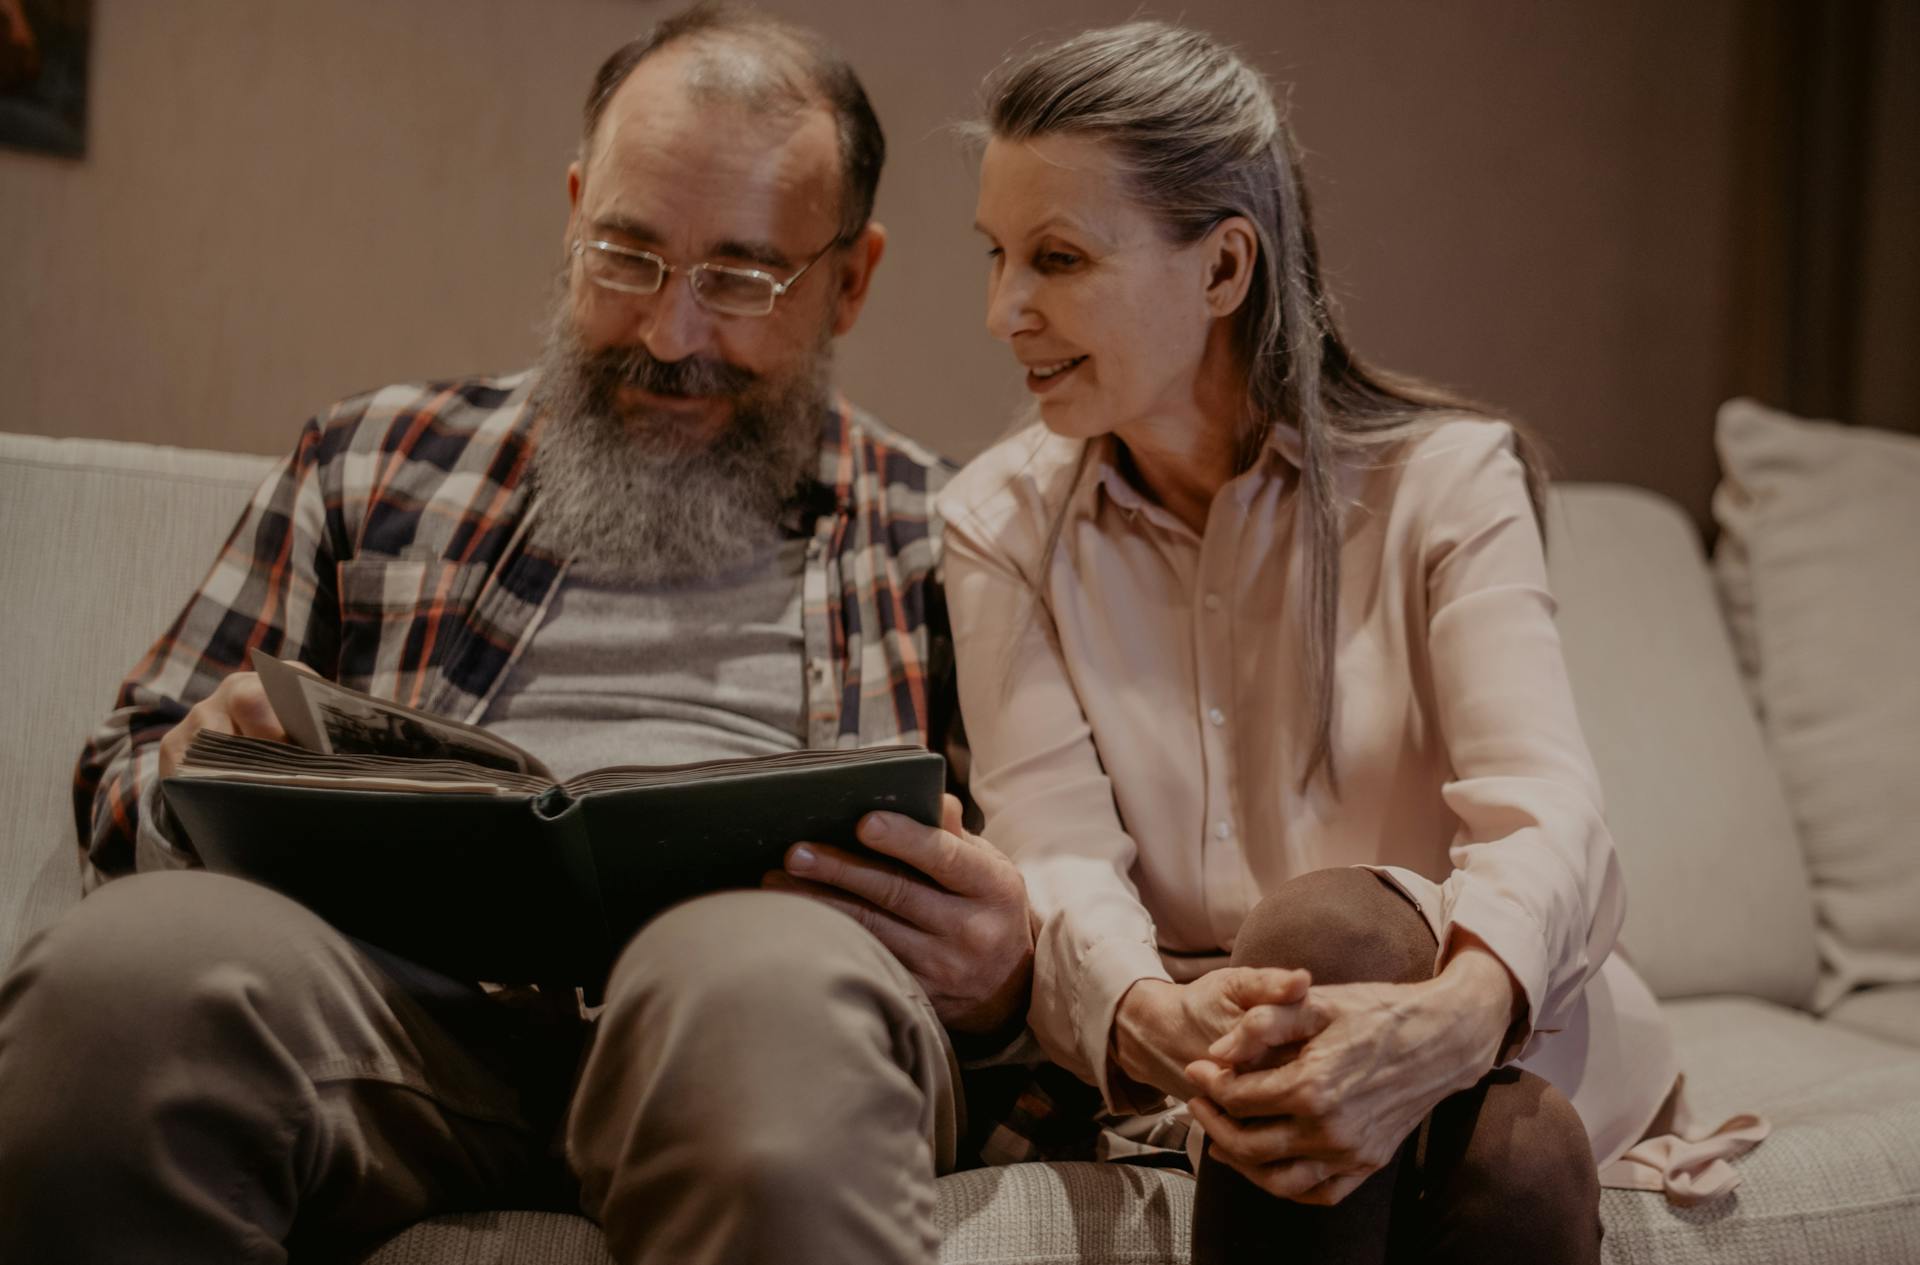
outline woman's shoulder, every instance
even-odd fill
[[[1449,413],[1434,419],[1405,441],[1404,459],[1410,473],[1418,477],[1446,480],[1460,477],[1487,466],[1519,461],[1517,432],[1508,421],[1473,414]]]
[[[1085,447],[1084,441],[1061,438],[1037,421],[1000,440],[974,458],[942,489],[937,501],[939,513],[949,525],[957,524],[995,535],[1049,524],[1071,492]]]
[[[1521,436],[1510,422],[1474,414],[1452,413],[1435,417],[1390,443],[1372,459],[1362,454],[1358,464],[1367,476],[1355,499],[1373,503],[1376,512],[1413,513],[1423,518],[1433,514],[1445,515],[1504,485],[1525,491],[1527,476]]]

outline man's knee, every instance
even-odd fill
[[[650,1128],[672,1130],[686,1126],[731,1145],[757,1139],[772,1150],[756,1158],[774,1173],[781,1168],[780,1130],[791,1128],[796,1148],[808,1139],[818,1156],[820,1129],[857,1100],[870,1112],[902,1112],[894,1124],[923,1133],[922,1096],[895,1091],[950,1082],[949,1051],[930,1006],[911,977],[882,944],[846,915],[803,897],[768,892],[734,892],[691,901],[660,916],[633,940],[614,971],[582,1081],[581,1095],[595,1104],[624,1103],[611,1116],[646,1112]],[[591,1129],[576,1099],[574,1123]],[[701,1087],[697,1110],[688,1088]]]
[[[1242,924],[1233,950],[1233,965],[1308,969],[1317,983],[1332,984],[1364,981],[1415,982],[1431,978],[1436,951],[1435,939],[1418,909],[1374,872],[1356,866],[1318,870],[1289,880],[1260,902]]]
[[[152,1127],[202,1116],[209,1112],[197,1086],[239,1084],[258,1059],[259,1035],[277,1022],[271,1015],[299,1012],[273,996],[287,990],[289,972],[275,967],[312,953],[307,924],[325,928],[302,909],[269,891],[231,878],[191,872],[140,875],[114,881],[27,944],[0,985],[0,1116],[8,1121],[8,1136],[0,1146],[0,1183],[26,1181],[26,1164],[44,1186],[99,1166],[104,1155],[152,1148]]]
[[[722,893],[691,901],[664,912],[633,938],[617,962],[607,989],[607,1017],[618,1022],[631,1007],[669,1005],[733,1011],[784,1026],[818,1017],[827,1002],[867,992],[877,995],[900,994],[917,987],[881,943],[846,915],[805,898],[786,894],[750,891]]]
[[[0,992],[0,1013],[25,1005],[36,1012],[30,1028],[46,1036],[62,1025],[95,1023],[129,1035],[166,1020],[202,993],[211,974],[240,970],[269,989],[313,959],[330,931],[305,909],[266,888],[228,877],[193,871],[136,875],[111,882],[23,948]]]

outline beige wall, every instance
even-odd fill
[[[613,0],[96,0],[90,153],[78,163],[0,150],[0,428],[278,452],[301,419],[339,395],[394,379],[516,368],[531,358],[565,214],[563,176],[586,83],[600,56],[663,9]],[[1712,478],[1709,416],[1725,389],[1735,5],[1622,0],[1588,3],[1184,0],[1169,8],[1240,43],[1292,91],[1297,129],[1308,151],[1325,252],[1357,346],[1376,361],[1446,382],[1536,422],[1571,476],[1639,481],[1702,511]],[[865,317],[842,349],[842,381],[858,400],[958,457],[974,452],[1001,429],[1019,391],[1005,354],[980,328],[985,259],[971,232],[973,172],[943,128],[970,111],[978,78],[1016,43],[1130,15],[1136,0],[822,0],[769,5],[816,23],[844,47],[864,76],[893,146],[879,204],[893,243]]]

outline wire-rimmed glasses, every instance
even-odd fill
[[[695,299],[708,310],[727,315],[756,317],[770,314],[777,300],[800,280],[808,270],[844,239],[837,236],[785,280],[765,271],[702,262],[691,265],[673,265],[651,252],[606,241],[580,238],[573,241],[572,254],[580,259],[588,281],[605,289],[625,294],[648,295],[658,293],[670,272],[684,272]]]

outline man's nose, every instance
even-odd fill
[[[665,277],[660,290],[643,303],[639,317],[637,333],[641,342],[655,359],[671,362],[714,349],[715,317],[696,300],[685,274],[673,273]]]

